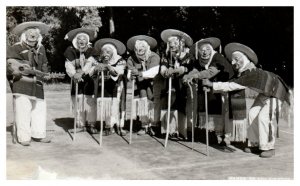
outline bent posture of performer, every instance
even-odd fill
[[[44,98],[44,93],[42,80],[45,79],[37,74],[40,74],[37,72],[48,72],[48,62],[44,46],[41,44],[43,37],[41,36],[49,31],[49,27],[45,24],[40,22],[24,22],[15,27],[12,32],[20,37],[20,41],[7,49],[7,56],[8,74],[12,75],[12,92],[15,99],[15,120],[17,131],[17,138],[19,143],[24,146],[30,146],[31,140],[44,143],[48,143],[52,140],[46,137],[46,102]]]
[[[234,69],[238,71],[237,77],[227,82],[212,82],[208,80],[203,80],[203,85],[211,87],[217,91],[228,91],[241,90],[248,88],[255,90],[258,94],[249,112],[248,117],[250,126],[248,128],[248,139],[254,147],[251,148],[245,147],[245,152],[254,152],[252,151],[260,152],[260,157],[267,158],[272,157],[275,153],[275,123],[273,122],[274,116],[279,114],[282,101],[287,101],[289,104],[289,96],[290,96],[288,87],[280,77],[274,73],[263,70],[255,66],[258,62],[257,56],[252,49],[239,43],[231,43],[225,46],[225,53],[227,58],[231,60]],[[239,108],[239,114],[243,114],[242,108],[246,109],[242,103],[246,102],[242,100],[238,102],[233,102],[231,107]],[[238,105],[232,105],[237,103]]]
[[[136,77],[136,85],[135,94],[138,102],[136,110],[136,116],[139,116],[141,123],[141,128],[138,132],[139,135],[143,135],[147,132],[151,135],[155,135],[155,131],[157,131],[152,129],[157,126],[160,120],[160,96],[159,85],[161,82],[162,78],[159,73],[160,57],[150,49],[156,48],[157,42],[154,38],[148,36],[142,35],[138,35],[130,38],[127,42],[127,47],[133,54],[128,58],[127,63],[128,70],[131,72],[131,76]]]
[[[123,130],[125,117],[125,101],[124,78],[124,72],[126,65],[126,61],[120,56],[125,53],[126,49],[125,45],[121,42],[117,40],[110,38],[99,39],[95,44],[95,53],[98,57],[99,61],[96,63],[94,63],[91,72],[94,76],[98,74],[98,72],[104,71],[104,100],[100,101],[101,94],[100,90],[102,85],[99,84],[97,96],[98,98],[97,103],[104,103],[104,108],[103,112],[105,121],[106,135],[116,132],[120,135],[126,135],[126,131]],[[101,110],[97,110],[99,117]]]
[[[183,85],[182,81],[182,77],[187,73],[192,70],[192,62],[190,58],[189,47],[192,47],[193,41],[191,37],[185,33],[181,31],[172,29],[167,29],[162,32],[161,35],[162,40],[167,44],[166,50],[165,57],[162,57],[160,73],[165,78],[172,78],[171,87],[167,86],[168,91],[175,92],[172,96],[175,100],[171,102],[171,110],[178,110],[178,122],[180,126],[186,123],[186,93],[187,87]],[[176,137],[181,130],[180,129],[186,127],[178,126],[178,129],[171,129],[175,127],[170,127],[171,134],[169,135],[172,137]],[[180,133],[186,138],[187,138],[185,129]]]
[[[64,54],[66,58],[65,65],[66,71],[71,79],[71,93],[73,112],[77,112],[77,114],[74,114],[75,118],[78,114],[77,122],[78,132],[87,131],[92,134],[97,133],[97,129],[95,128],[96,118],[96,103],[94,98],[92,97],[94,92],[94,83],[93,79],[89,75],[92,65],[95,60],[93,56],[93,49],[89,41],[94,39],[94,31],[89,29],[83,28],[78,28],[68,32],[65,38],[72,42],[72,45],[67,48]],[[75,89],[77,83],[78,85],[78,100],[75,100]],[[78,107],[74,109],[75,101],[78,101],[76,105]]]
[[[219,47],[221,43],[219,39],[214,37],[198,40],[191,48],[191,54],[193,54],[195,58],[194,64],[194,69],[182,78],[184,82],[189,82],[194,78],[197,82],[193,88],[194,98],[194,113],[200,112],[204,113],[205,109],[204,92],[202,88],[202,82],[196,80],[203,79],[208,79],[213,82],[219,81],[224,82],[229,80],[234,74],[232,67],[225,57],[216,51],[215,49]],[[224,99],[228,97],[218,93],[213,93],[211,90],[208,94],[208,114],[220,115],[219,120],[215,118],[212,126],[207,130],[214,130],[217,135],[219,142],[221,142],[221,135],[224,140],[225,118],[224,120],[225,115],[224,111],[226,106],[228,111],[228,104],[225,104]],[[199,124],[201,128],[205,128],[205,124],[204,119],[199,119]],[[193,105],[191,103],[190,92],[188,95],[187,105]],[[190,112],[187,112],[188,123],[191,120]],[[197,121],[197,114],[194,114],[193,121]],[[231,141],[226,140],[228,144]],[[227,143],[220,143],[224,145]],[[198,92],[196,89],[197,86]],[[191,108],[188,109],[191,110]]]

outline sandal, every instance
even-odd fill
[[[33,141],[43,143],[50,143],[51,141],[51,139],[46,137],[47,138],[32,138]]]
[[[104,135],[107,136],[108,136],[112,134],[112,132],[111,128],[104,128]]]
[[[25,146],[30,146],[30,141],[26,141],[22,142],[18,142],[22,145]]]
[[[98,130],[94,127],[96,126],[91,125],[89,126],[87,126],[87,132],[91,134],[97,134],[98,132]]]
[[[149,127],[147,133],[151,136],[155,136],[155,133],[152,127]]]

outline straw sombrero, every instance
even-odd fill
[[[65,37],[64,39],[69,39],[67,40],[72,41],[76,35],[80,33],[84,33],[88,35],[89,36],[89,40],[91,41],[95,39],[95,31],[90,29],[84,28],[77,28],[75,29],[74,29],[68,32]]]
[[[102,47],[106,44],[112,44],[117,49],[117,53],[120,55],[124,54],[126,50],[126,48],[124,44],[120,41],[115,39],[109,38],[104,38],[99,40],[95,43],[94,47],[97,54],[99,54],[101,50]]]
[[[151,49],[155,48],[157,45],[157,41],[153,38],[149,36],[143,35],[136,35],[138,36],[134,36],[129,39],[128,38],[127,44],[127,48],[131,51],[135,50],[134,49],[135,44],[137,40],[142,40],[146,41],[149,45]]]
[[[176,36],[180,38],[184,38],[185,42],[185,44],[189,47],[191,47],[193,43],[193,41],[191,37],[187,34],[181,31],[174,29],[167,29],[163,31],[162,30],[161,36],[162,40],[166,43],[168,42],[168,38],[172,36]]]
[[[219,39],[215,37],[210,37],[208,38],[202,39],[198,41],[194,44],[192,46],[190,49],[190,53],[193,55],[195,55],[196,47],[199,48],[201,45],[206,44],[210,44],[213,48],[214,49],[220,46],[221,42],[220,39]]]
[[[50,29],[50,28],[47,24],[40,22],[34,21],[30,21],[32,22],[25,22],[18,25],[12,30],[12,34],[13,33],[19,36],[26,30],[30,28],[37,28],[39,29],[41,34],[43,34],[43,35],[48,33]]]
[[[224,50],[225,52],[226,57],[231,61],[232,59],[232,53],[236,51],[239,51],[245,54],[250,60],[251,61],[255,64],[259,63],[258,62],[258,60],[257,56],[253,50],[247,46],[239,43],[230,43],[226,45]]]

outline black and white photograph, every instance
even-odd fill
[[[12,180],[138,180],[146,181],[161,180],[287,180],[292,181],[296,180],[295,167],[294,106],[295,88],[294,80],[295,40],[295,7],[292,3],[282,4],[248,4],[244,5],[204,4],[162,4],[140,5],[119,3],[111,5],[95,1],[90,5],[72,3],[51,5],[25,4],[7,3],[2,7],[6,21],[2,28],[6,41],[6,46],[3,50],[1,69],[2,100],[4,109],[1,118],[3,125],[3,159],[4,179],[6,183]]]

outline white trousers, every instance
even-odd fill
[[[248,134],[248,138],[251,143],[258,144],[260,150],[270,150],[275,148],[275,142],[276,134],[275,136],[276,131],[275,129],[276,123],[274,120],[276,115],[276,111],[277,105],[280,113],[281,105],[281,101],[276,99],[277,98],[270,98],[265,101],[265,104],[261,103],[261,105],[256,105],[250,109],[249,114],[249,123],[250,125],[247,132]],[[270,120],[270,109],[272,113],[271,124],[271,140],[269,140],[270,135],[269,137],[270,128],[269,130]],[[278,101],[278,104],[275,102]],[[271,103],[272,100],[272,105]]]
[[[45,100],[37,99],[30,99],[30,98],[26,96],[18,95],[15,99],[15,118],[17,129],[17,133],[18,141],[21,142],[30,141],[31,137],[36,138],[45,138],[46,136],[46,104]]]
[[[77,127],[82,127],[86,125],[86,123],[89,124],[93,124],[93,126],[96,122],[96,115],[97,117],[96,108],[96,100],[92,97],[93,96],[80,94],[77,99],[77,110],[76,108],[74,110],[75,100],[75,96],[72,96],[73,111],[74,117],[76,109],[77,111]]]

